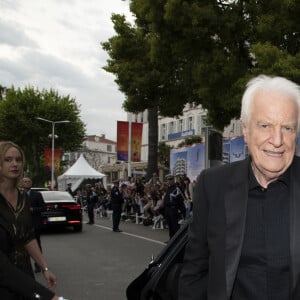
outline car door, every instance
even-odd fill
[[[145,271],[132,282],[128,287],[126,293],[128,300],[177,300],[178,280],[182,265],[184,255],[185,247],[187,243],[188,235],[188,227],[190,222],[188,220],[166,245],[166,246],[153,261],[151,261]]]

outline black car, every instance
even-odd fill
[[[139,276],[127,287],[126,294],[128,300],[176,300],[178,297],[178,280],[181,269],[186,245],[188,238],[188,228],[190,221],[185,222],[181,228],[172,238],[156,258],[151,261],[145,271]]]
[[[42,220],[43,228],[53,226],[72,226],[75,231],[82,231],[82,212],[80,204],[76,202],[74,198],[66,191],[40,191],[45,205],[45,208],[42,213]]]

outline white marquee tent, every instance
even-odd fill
[[[68,183],[72,183],[72,189],[73,191],[77,189],[77,187],[81,184],[83,180],[88,179],[102,179],[105,186],[106,186],[106,175],[101,173],[96,170],[91,166],[88,163],[82,154],[80,156],[74,164],[64,173],[57,178],[58,182],[58,189],[61,190],[65,190],[67,186]]]

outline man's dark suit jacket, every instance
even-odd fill
[[[193,219],[189,231],[189,239],[185,254],[185,260],[179,283],[179,300],[223,300],[230,299],[242,249],[248,196],[249,159],[214,168],[204,170],[197,180],[193,195]],[[300,300],[300,157],[295,157],[291,166],[290,179],[290,197],[289,201],[290,211],[290,246],[291,300]]]
[[[40,223],[42,222],[41,217],[41,213],[44,209],[44,203],[41,195],[39,192],[32,190],[30,190],[29,195],[27,193],[30,203],[30,204],[32,211],[32,220],[34,228],[40,229],[38,228],[40,228],[42,224]]]

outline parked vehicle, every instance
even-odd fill
[[[76,202],[74,198],[67,192],[63,191],[40,191],[42,197],[45,204],[45,208],[42,214],[42,221],[43,227],[58,226],[72,226],[75,231],[82,231],[82,212],[80,204]]]
[[[128,300],[177,300],[178,288],[178,279],[182,266],[183,259],[188,237],[188,228],[190,221],[185,222],[181,228],[172,238],[158,255],[156,258],[151,261],[145,271],[140,275],[127,287],[126,294]]]
[[[31,190],[36,191],[49,191],[49,188],[43,187],[31,187]]]

